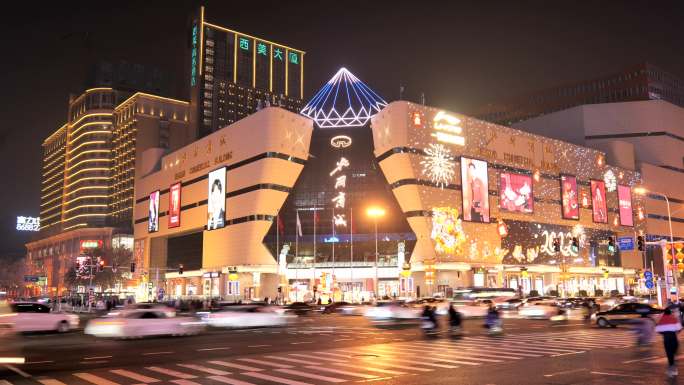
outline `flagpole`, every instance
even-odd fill
[[[298,250],[298,230],[296,224],[295,226],[295,261],[297,261],[296,274],[297,285],[296,288],[296,302],[300,301],[299,300],[298,293],[299,289],[298,274],[299,269]],[[298,209],[296,209],[296,212],[298,216]]]
[[[354,208],[350,207],[350,267],[351,289],[351,296],[352,298],[351,303],[355,302],[354,293],[354,288],[355,286],[353,276],[353,209]]]
[[[313,275],[312,279],[313,281],[313,285],[316,285],[315,281],[316,279],[316,228],[317,216],[317,212],[315,207],[313,207],[313,223],[314,221],[313,230]],[[315,296],[315,292],[314,295],[314,301],[316,300]]]
[[[332,274],[334,280],[335,272],[335,224],[334,220],[335,214],[334,208],[333,206],[332,213],[332,263]]]

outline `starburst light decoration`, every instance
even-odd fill
[[[609,192],[613,192],[616,190],[617,184],[615,175],[612,170],[608,169],[605,173],[603,178],[606,186],[606,190]]]
[[[455,163],[451,154],[451,152],[444,144],[429,144],[428,148],[424,149],[425,155],[424,159],[420,162],[423,167],[422,173],[439,187],[443,188],[451,183],[455,174]]]
[[[345,68],[343,67],[322,87],[299,113],[312,119],[321,128],[353,127],[363,126],[378,112],[387,105],[386,101],[372,90],[364,83]]]

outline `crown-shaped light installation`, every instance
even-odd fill
[[[320,128],[352,127],[365,125],[370,119],[388,103],[344,67],[343,66],[308,103],[300,113],[314,120]]]

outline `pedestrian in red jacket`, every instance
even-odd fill
[[[675,363],[675,357],[678,347],[678,339],[677,334],[682,328],[680,320],[672,314],[671,309],[667,308],[656,325],[656,332],[657,332],[663,335],[664,346],[668,361],[669,366],[666,374],[671,378],[679,374]]]

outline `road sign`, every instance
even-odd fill
[[[619,250],[624,251],[634,250],[634,239],[631,237],[619,237],[618,240]]]
[[[644,273],[644,277],[648,282],[648,280],[652,280],[653,278],[653,273],[650,271],[645,271]]]
[[[38,276],[34,275],[25,275],[24,278],[24,282],[38,282],[39,278]]]
[[[651,280],[647,280],[645,283],[646,288],[651,289],[654,287],[654,282]]]

